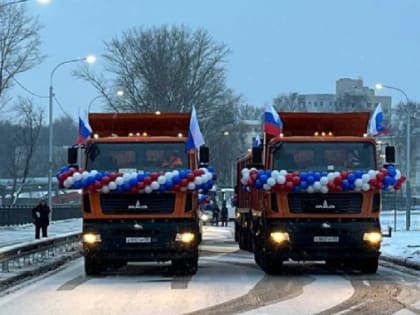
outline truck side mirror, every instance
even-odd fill
[[[68,154],[67,159],[69,167],[70,166],[77,166],[78,160],[78,148],[76,147],[69,147],[68,150]]]
[[[262,147],[260,146],[256,147],[253,147],[252,150],[252,164],[255,165],[262,165]]]
[[[385,149],[385,164],[395,164],[395,147],[393,146],[386,146]]]
[[[206,146],[200,146],[199,150],[200,166],[208,166],[209,162],[209,148]]]

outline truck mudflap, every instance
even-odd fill
[[[83,241],[83,246],[86,257],[95,257],[96,260],[108,261],[164,261],[182,259],[193,259],[197,257],[198,253],[198,245],[201,237],[197,220],[193,219],[157,219],[133,220],[125,219],[123,220],[85,220],[83,224],[83,235],[93,235],[96,237],[94,242],[89,242]]]
[[[380,242],[370,242],[367,238],[367,233],[375,232],[380,234],[380,225],[378,221],[331,220],[291,221],[273,221],[268,223],[268,233],[265,233],[265,250],[273,256],[283,261],[288,259],[297,260],[324,260],[328,261],[333,260],[374,259],[378,258],[380,254]],[[277,243],[271,239],[270,234],[275,231],[286,232],[288,239],[281,243]]]

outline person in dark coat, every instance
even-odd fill
[[[223,201],[221,211],[221,218],[222,226],[228,226],[228,210],[226,205],[226,201]]]
[[[47,204],[45,200],[41,200],[39,204],[35,207],[32,210],[32,214],[33,220],[35,227],[35,239],[39,239],[40,237],[40,233],[42,230],[42,237],[47,237],[47,230],[49,223],[49,219],[50,209]]]
[[[220,209],[219,208],[216,201],[214,201],[213,204],[213,225],[214,225],[218,226],[219,216]]]

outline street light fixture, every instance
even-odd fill
[[[406,100],[407,108],[406,112],[407,116],[406,137],[406,231],[410,230],[411,220],[411,198],[410,175],[410,167],[411,145],[411,119],[410,114],[408,109],[409,101],[407,94],[400,88],[382,84],[378,83],[374,86],[378,89],[388,88],[389,89],[395,90],[403,94]]]
[[[96,61],[96,56],[90,55],[84,58],[73,59],[61,62],[56,65],[53,69],[50,74],[49,97],[49,134],[48,157],[48,205],[50,209],[50,216],[52,220],[52,184],[53,162],[53,99],[54,95],[53,88],[53,78],[55,73],[58,68],[65,64],[79,62],[83,62],[92,63]]]

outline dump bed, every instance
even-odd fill
[[[362,137],[367,131],[370,113],[366,112],[329,113],[304,112],[280,112],[279,114],[283,124],[283,136],[313,136],[315,132],[331,132],[335,136],[351,136]]]
[[[185,137],[188,133],[190,118],[190,113],[113,113],[89,113],[89,123],[92,128],[93,134],[96,134],[100,137],[119,136],[121,137],[128,136],[130,133],[134,135],[142,135],[146,132],[148,136],[180,136],[180,134]]]

